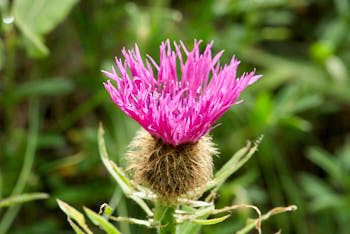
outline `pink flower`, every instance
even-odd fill
[[[223,53],[223,50],[212,58],[211,49],[213,42],[208,45],[201,55],[199,48],[201,41],[195,42],[193,51],[188,51],[182,42],[178,46],[174,41],[175,51],[172,51],[169,40],[160,45],[160,63],[158,64],[149,56],[143,61],[137,45],[131,50],[121,50],[126,61],[116,58],[116,62],[119,73],[112,67],[112,73],[105,71],[101,71],[115,81],[116,88],[109,79],[104,85],[116,105],[128,115],[135,120],[154,137],[162,139],[166,143],[176,145],[187,143],[193,143],[214,128],[213,123],[232,106],[241,102],[237,100],[241,92],[249,85],[259,79],[263,75],[254,75],[255,70],[249,73],[245,73],[238,79],[236,75],[238,66],[240,62],[233,57],[229,65],[220,66],[219,59]],[[183,58],[181,47],[187,58]],[[151,63],[157,72],[155,76]],[[177,73],[178,66],[181,71],[181,75]]]

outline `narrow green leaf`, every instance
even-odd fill
[[[2,41],[0,39],[0,72],[2,68],[4,63],[4,49]]]
[[[350,156],[349,158],[350,152],[350,137],[347,137],[347,138],[344,145],[340,150],[338,153],[339,163],[342,165],[343,171],[348,172],[350,172]]]
[[[126,176],[124,171],[120,168],[111,160],[109,160],[109,162],[112,167],[114,171],[118,176],[126,188],[127,187],[128,189],[132,189],[132,186],[129,180]]]
[[[29,96],[36,95],[40,96],[43,95],[48,95],[53,96],[51,95],[65,94],[70,92],[74,89],[74,85],[73,84],[70,80],[62,78],[63,77],[57,77],[53,78],[49,78],[40,80],[36,80],[27,82],[20,85],[16,88],[15,93],[16,98],[21,99],[25,98]]]
[[[75,233],[80,234],[84,234],[84,232],[80,229],[78,225],[76,225],[68,216],[67,219],[69,223],[75,232]]]
[[[342,195],[338,194],[322,180],[315,176],[307,174],[303,174],[301,177],[301,182],[303,186],[305,191],[312,199],[310,203],[309,204],[310,209],[316,212],[317,211],[323,210],[329,208],[333,208],[337,209],[337,208],[342,206],[344,201]]]
[[[321,106],[323,103],[323,99],[322,101],[321,95],[317,94],[312,94],[308,95],[299,100],[298,101],[293,108],[293,113],[300,113],[300,112]]]
[[[196,223],[186,222],[185,223],[178,225],[177,232],[175,233],[180,234],[189,234],[198,233],[201,228],[201,225]]]
[[[305,190],[308,195],[318,197],[316,196],[335,195],[337,194],[331,189],[333,188],[329,187],[327,183],[319,178],[313,175],[309,174],[302,174],[301,177],[301,182]]]
[[[27,139],[27,143],[26,150],[24,156],[23,165],[16,183],[11,194],[12,196],[19,195],[22,193],[28,182],[32,169],[35,158],[37,146],[37,141],[39,130],[39,121],[40,123],[39,112],[40,114],[39,108],[40,104],[37,98],[30,99],[29,112],[29,129]],[[7,232],[16,216],[20,208],[20,204],[18,205],[9,207],[6,212],[2,217],[0,223],[0,233],[7,233]]]
[[[197,222],[185,222],[179,225],[178,224],[177,233],[180,234],[187,234],[198,233],[201,228],[201,224]],[[205,218],[209,216],[209,215],[215,208],[213,204],[211,206],[202,208],[198,210],[190,210],[193,215],[197,217]],[[190,208],[189,206],[188,208]]]
[[[216,178],[222,177],[226,174],[228,174],[228,171],[233,169],[234,167],[240,159],[246,155],[248,151],[250,146],[247,146],[239,150],[234,154],[230,160],[226,162],[224,166],[218,170],[216,174],[215,175]]]
[[[341,179],[343,177],[342,174],[342,169],[338,163],[337,165],[337,161],[336,158],[320,148],[310,148],[308,151],[307,157],[313,162],[323,169],[324,170],[332,177],[337,180]]]
[[[190,222],[203,225],[211,225],[219,223],[224,221],[232,215],[226,215],[218,218],[210,219],[201,220],[203,219],[196,219]]]
[[[252,147],[250,143],[245,147],[236,152],[230,160],[215,174],[214,179],[210,182],[208,184],[206,188],[206,190],[208,190],[223,183],[230,176],[246,163],[251,157],[254,154],[258,147],[258,145],[261,139],[259,139]]]
[[[103,162],[105,166],[109,172],[119,185],[123,191],[126,196],[132,199],[146,212],[148,216],[152,216],[154,214],[153,213],[144,201],[139,197],[133,194],[133,188],[127,177],[126,177],[124,172],[113,162],[109,160],[108,155],[105,144],[104,137],[104,131],[102,125],[103,124],[100,124],[98,136],[98,142],[100,155]]]
[[[109,159],[105,144],[104,135],[104,131],[102,125],[100,125],[98,137],[99,150],[101,158],[104,164],[109,172],[113,177],[122,189],[125,194],[131,194],[132,192],[132,187],[129,181],[126,177],[124,172],[116,165],[111,163]]]
[[[84,206],[84,210],[87,215],[94,224],[99,226],[105,231],[109,234],[120,234],[121,232],[115,227],[105,219],[104,218],[93,211],[85,207]]]
[[[92,233],[89,229],[85,221],[84,215],[77,210],[66,203],[58,199],[57,198],[57,202],[61,210],[70,218],[77,222],[86,232],[90,234]]]
[[[288,117],[283,117],[279,118],[279,122],[284,125],[290,127],[297,129],[301,131],[307,132],[311,130],[312,126],[313,125],[309,122],[299,117],[295,116],[290,116]]]
[[[1,200],[0,201],[0,208],[10,206],[15,204],[27,202],[35,200],[43,199],[47,199],[49,196],[48,194],[44,193],[32,193],[30,194],[23,194],[14,196]]]
[[[77,210],[66,203],[58,199],[57,198],[57,202],[61,210],[69,217],[73,219],[78,223],[85,223],[85,219],[83,214],[82,214]]]
[[[154,223],[149,221],[132,218],[120,217],[109,216],[111,217],[108,217],[112,220],[119,222],[129,223],[134,224],[145,226],[149,228],[150,227],[155,226]]]

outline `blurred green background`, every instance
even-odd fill
[[[217,207],[239,203],[254,204],[264,212],[276,206],[297,205],[298,211],[273,217],[262,225],[264,233],[274,233],[281,229],[283,233],[337,233],[350,234],[350,2],[346,0],[166,0],[143,1],[85,0],[0,0],[1,19],[0,26],[0,199],[25,192],[47,192],[51,198],[0,210],[0,233],[7,229],[9,233],[74,233],[54,200],[59,198],[80,209],[84,205],[97,211],[102,203],[111,201],[116,210],[116,215],[144,218],[139,208],[124,197],[101,163],[97,149],[97,130],[99,122],[103,122],[107,136],[107,145],[111,158],[125,167],[124,155],[128,143],[139,127],[113,104],[102,84],[105,79],[100,70],[109,70],[114,61],[114,56],[120,56],[122,47],[130,48],[137,42],[142,52],[159,59],[159,44],[166,39],[181,40],[191,48],[194,38],[203,40],[205,45],[214,39],[214,52],[225,50],[221,63],[228,62],[234,53],[242,62],[239,68],[240,73],[256,68],[264,77],[242,93],[243,103],[232,108],[218,121],[223,124],[212,131],[213,138],[222,153],[215,160],[215,167],[219,168],[235,151],[244,146],[247,139],[255,139],[263,134],[264,138],[258,151],[250,161],[221,188],[216,201]],[[202,233],[233,233],[243,225],[248,217],[255,217],[254,211],[240,210],[222,224],[202,228]],[[150,233],[154,231],[128,224],[116,225],[125,233]]]

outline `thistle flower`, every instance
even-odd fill
[[[233,57],[228,65],[220,66],[219,59],[223,53],[223,51],[212,57],[211,49],[213,42],[207,45],[202,55],[199,48],[200,42],[195,41],[193,50],[189,52],[181,41],[179,45],[174,42],[175,52],[171,48],[169,40],[160,45],[160,61],[158,65],[149,55],[143,62],[138,46],[131,50],[121,50],[126,61],[116,58],[116,62],[119,73],[112,67],[112,73],[104,71],[102,72],[115,81],[116,88],[109,79],[105,86],[115,104],[129,116],[138,122],[146,131],[139,132],[131,144],[131,149],[128,154],[129,168],[133,169],[135,180],[140,183],[145,183],[155,192],[163,197],[177,197],[206,184],[211,177],[212,171],[212,156],[217,153],[208,136],[209,131],[218,125],[213,126],[217,119],[222,115],[232,106],[241,102],[238,98],[242,91],[261,77],[261,75],[255,75],[255,70],[249,73],[243,73],[242,77],[236,78],[237,68],[240,62]],[[155,77],[153,66],[158,73]],[[178,66],[181,71],[181,75],[178,74]],[[184,60],[182,50],[186,56]]]

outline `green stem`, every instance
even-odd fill
[[[2,97],[4,103],[5,111],[5,135],[10,139],[13,128],[14,105],[13,102],[14,77],[15,67],[15,57],[17,45],[17,39],[14,30],[9,29],[9,30],[5,32],[5,65],[3,85],[4,87],[4,94]]]
[[[125,197],[121,197],[121,201],[117,207],[116,207],[118,215],[120,216],[127,217],[128,215],[128,211],[126,205]],[[123,234],[130,234],[131,232],[129,223],[123,223],[123,222],[119,224],[120,226],[120,228]]]
[[[27,145],[25,154],[22,168],[18,179],[13,191],[11,195],[12,196],[18,195],[22,193],[24,189],[30,174],[34,159],[37,143],[39,124],[39,103],[37,99],[32,100],[30,107],[30,125],[28,133]],[[21,205],[15,205],[10,207],[4,215],[1,221],[0,226],[0,234],[8,233],[7,232],[18,212]]]
[[[0,201],[2,197],[2,189],[3,185],[2,180],[3,182],[2,178],[1,167],[0,170]]]
[[[161,234],[175,234],[176,232],[176,221],[174,216],[176,208],[175,206],[168,206],[160,204],[156,204],[156,206],[154,216],[154,220],[159,223],[160,227],[158,229],[158,233]]]

